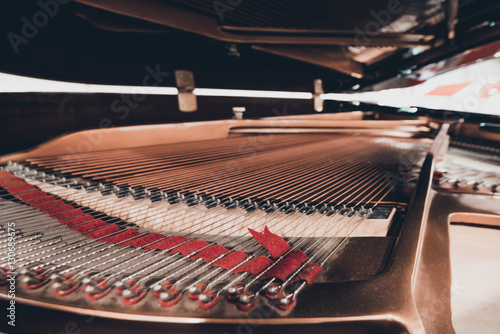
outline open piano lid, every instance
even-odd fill
[[[153,0],[81,0],[73,1],[54,0],[50,1],[16,1],[0,12],[3,37],[0,48],[0,71],[10,73],[65,81],[128,85],[140,85],[145,64],[160,64],[161,68],[172,73],[176,69],[193,70],[197,87],[291,90],[311,91],[313,79],[322,78],[326,92],[347,90],[358,85],[365,87],[435,61],[494,40],[499,36],[500,31],[496,23],[500,17],[500,3],[485,0],[463,1],[419,1],[401,0],[379,1],[363,0],[347,1],[316,1],[184,0],[169,1]],[[169,87],[175,84],[172,76],[161,84]]]
[[[198,87],[304,91],[312,91],[314,79],[322,79],[325,92],[334,92],[405,85],[425,65],[495,41],[500,34],[496,24],[500,11],[500,4],[480,1],[288,1],[217,0],[213,1],[109,0],[46,1],[15,2],[0,14],[3,33],[0,50],[0,72],[64,81],[121,85],[143,85],[144,67],[154,64],[171,73],[178,69],[192,70]],[[375,175],[390,195],[405,199],[401,202],[387,201],[390,219],[397,223],[386,227],[382,236],[353,239],[364,244],[347,253],[339,268],[326,268],[323,273],[334,273],[306,289],[307,294],[289,308],[286,300],[263,301],[274,307],[259,329],[268,333],[300,331],[331,331],[330,325],[348,332],[423,333],[426,329],[451,333],[450,292],[446,209],[430,206],[434,159],[446,144],[445,126],[431,146],[430,134],[438,131],[435,123],[417,119],[407,132],[409,138],[397,141],[381,132],[379,137],[341,138],[334,149],[318,150],[326,168],[343,160],[327,156],[348,150],[352,154],[374,155],[375,164],[370,160],[351,161],[339,171],[368,171],[365,178]],[[157,270],[148,263],[135,262],[133,267],[121,268],[129,262],[107,263],[98,256],[83,254],[83,267],[72,266],[59,272],[59,264],[50,274],[43,269],[53,263],[36,263],[37,270],[21,272],[24,280],[18,287],[19,315],[30,314],[33,318],[22,323],[27,332],[35,332],[55,319],[72,319],[80,314],[95,317],[89,328],[95,332],[165,331],[165,324],[172,331],[240,331],[242,309],[221,302],[194,310],[186,297],[181,304],[158,307],[160,298],[168,303],[170,296],[147,295],[134,285],[122,291],[137,266],[143,265],[154,274]],[[127,195],[132,200],[157,201],[157,189],[132,188],[122,184],[92,182],[73,170],[73,161],[67,165],[78,179],[59,178],[58,159],[79,158],[79,154],[56,153],[53,149],[46,160],[34,156],[7,165],[1,176],[8,202],[1,205],[22,217],[34,215],[38,221],[22,220],[18,226],[37,236],[65,232],[74,240],[81,240],[80,231],[69,231],[59,222],[67,221],[90,228],[119,228],[107,223],[118,222],[125,232],[140,230],[144,237],[154,237],[149,231],[101,211],[101,195],[126,207],[131,204],[117,196]],[[192,136],[193,128],[171,125],[104,129],[106,139],[123,146],[90,157],[84,172],[105,173],[116,160],[151,161],[161,165],[164,152],[155,160],[156,150],[178,148],[172,155],[182,155],[191,150],[190,167],[206,143],[230,135],[228,149],[242,154],[239,143],[247,138],[248,123],[259,123],[250,131],[284,130],[271,119],[189,123],[204,130],[195,133],[210,137],[195,143],[159,146],[157,141],[138,148],[126,147],[132,139],[153,140],[152,128],[164,138],[175,135],[171,128],[185,131],[183,138]],[[197,201],[215,201],[217,211],[226,199],[198,192],[194,200],[192,193],[162,189],[160,204],[169,208],[177,204],[198,205]],[[294,120],[315,133],[298,136],[308,145],[309,141],[323,141],[323,127],[328,124],[338,132],[338,115],[318,115],[316,127],[307,126],[307,118]],[[383,181],[390,171],[385,165],[401,170],[411,166],[405,176],[414,189],[400,188],[393,195]],[[271,205],[309,212],[308,202],[299,207],[295,203],[262,201],[258,198],[234,197],[236,205],[254,204],[267,210]],[[101,274],[109,274],[119,267],[120,285],[102,285]],[[358,224],[358,214],[365,214],[364,202],[361,210],[352,215],[349,207],[341,207],[344,222]],[[147,281],[149,290],[164,292],[171,287]],[[59,211],[54,209],[33,201],[51,197]],[[379,196],[378,183],[362,182],[367,184],[369,195]],[[309,161],[296,159],[287,151],[281,157],[289,164]],[[209,131],[207,123],[226,126],[230,132]],[[307,187],[292,175],[284,180],[298,187]],[[360,123],[369,128],[370,122],[349,120],[359,134]],[[175,86],[173,74],[161,82],[161,86]],[[127,296],[117,296],[118,292],[131,292],[133,303],[124,304]],[[118,172],[134,174],[140,166],[132,165]],[[358,276],[342,277],[344,264]],[[97,200],[88,202],[86,190],[94,190]],[[223,144],[218,141],[211,146],[217,157]],[[437,307],[428,307],[438,294],[443,302]],[[325,212],[324,220],[336,213],[336,206]],[[263,151],[259,160],[264,164],[271,155]],[[87,283],[110,294],[87,290]],[[387,81],[399,74],[409,80]],[[321,182],[330,175],[315,171]],[[168,179],[177,182],[191,182],[181,177]],[[78,126],[82,127],[86,117],[79,115]],[[192,120],[207,120],[206,116],[198,114]],[[34,171],[40,180],[32,180],[28,175]],[[298,169],[303,177],[309,177],[306,169]],[[90,271],[94,280],[83,282]],[[94,108],[98,97],[87,102]],[[399,158],[412,157],[409,165]],[[205,170],[194,171],[203,179]],[[79,220],[81,216],[100,226]],[[78,276],[63,276],[76,270]],[[249,149],[243,153],[254,156],[255,152]],[[163,122],[156,114],[152,122]],[[341,247],[350,234],[342,236]],[[379,203],[378,196],[367,203]],[[364,275],[361,269],[374,271]],[[423,248],[426,256],[419,257]]]

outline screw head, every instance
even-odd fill
[[[246,294],[242,294],[239,298],[239,302],[243,304],[250,304],[252,300],[252,298],[248,295]]]
[[[200,289],[198,287],[194,286],[193,286],[189,288],[189,292],[192,294],[197,294],[201,293]]]
[[[170,297],[172,297],[170,293],[166,292],[164,292],[160,294],[160,299],[163,300],[168,300],[172,298]]]
[[[292,298],[284,297],[280,299],[280,304],[285,306],[290,305],[291,301],[292,303]]]
[[[198,300],[204,303],[207,303],[211,301],[212,299],[211,297],[206,294],[201,294],[198,299],[200,299]]]
[[[133,293],[131,290],[127,289],[123,291],[122,295],[125,297],[130,297],[134,294]]]

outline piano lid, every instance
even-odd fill
[[[165,71],[184,69],[193,71],[197,85],[201,87],[311,91],[314,79],[323,79],[325,92],[343,91],[356,87],[366,87],[416,68],[495,40],[500,34],[497,22],[500,18],[500,3],[483,0],[428,0],[422,1],[400,0],[305,1],[223,0],[74,0],[10,1],[0,12],[0,30],[3,36],[0,47],[0,71],[15,74],[59,80],[91,83],[141,85],[145,66],[155,64]],[[171,87],[176,83],[173,75],[160,84]]]

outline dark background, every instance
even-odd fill
[[[18,0],[0,3],[0,72],[65,81],[101,84],[142,86],[146,66],[159,67],[161,71],[171,73],[160,85],[169,87],[176,86],[173,73],[177,68],[193,71],[196,87],[298,91],[313,92],[313,79],[322,78],[326,92],[345,92],[358,83],[363,87],[386,78],[393,77],[414,64],[420,65],[445,58],[478,42],[464,35],[471,29],[484,23],[500,21],[500,2],[486,0],[459,0],[457,35],[462,36],[433,49],[420,57],[408,58],[404,50],[374,65],[365,68],[372,77],[360,79],[326,68],[252,49],[251,45],[237,44],[238,56],[230,52],[230,44],[156,24],[123,16],[73,2],[60,6],[57,14],[47,22],[27,44],[20,44],[18,54],[14,50],[8,38],[9,33],[22,34],[23,17],[32,22],[34,14],[42,10],[37,0]],[[111,108],[112,101],[122,98],[117,94],[11,93],[0,93],[0,154],[27,149],[62,134],[85,129],[98,128],[102,119],[110,119],[113,126],[121,126],[221,119],[232,118],[232,106],[243,106],[247,108],[244,118],[314,113],[312,100],[298,100],[198,97],[198,111],[191,113],[179,112],[176,96],[149,96],[132,109],[127,117],[122,119]],[[283,21],[293,27],[310,27],[322,22],[313,16],[326,17],[328,25],[344,29],[373,20],[369,13],[372,8],[378,10],[386,6],[385,1],[355,0],[355,4],[338,1],[313,0],[318,12],[303,22]],[[265,13],[270,26],[284,23],[274,19],[283,16],[285,2],[278,6],[274,3],[258,0],[247,0],[231,14],[252,6],[267,6]],[[329,102],[325,107],[325,112],[349,111],[358,107]],[[485,33],[475,28],[474,32],[482,37],[481,44],[496,37],[492,31],[500,26],[500,22]],[[416,16],[426,12],[427,1],[401,1],[414,5]],[[446,35],[445,26],[444,22],[432,27],[436,36]],[[193,4],[198,1],[172,1],[178,3]],[[289,1],[288,7],[299,1]]]

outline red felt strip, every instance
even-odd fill
[[[77,290],[79,286],[78,284],[74,284],[73,279],[72,281],[71,279],[64,282],[66,284],[73,285],[70,289],[66,290],[60,290],[56,288],[54,291],[55,296],[60,297],[62,297],[68,295]]]
[[[76,225],[81,224],[88,221],[94,220],[94,217],[90,215],[83,215],[85,216],[80,216],[75,218],[69,219],[64,221],[64,224],[70,227]]]
[[[63,205],[57,207],[45,210],[44,210],[47,214],[51,215],[55,215],[55,214],[64,212],[74,210],[75,208],[71,205]]]
[[[314,278],[322,269],[322,268],[319,264],[313,263],[308,263],[297,275],[292,281],[293,282],[294,282],[298,280],[305,280],[309,285]]]
[[[120,244],[120,246],[127,246],[140,247],[151,243],[155,241],[160,239],[165,238],[165,236],[161,234],[157,233],[152,233],[145,235],[125,242]]]
[[[65,219],[77,216],[85,215],[83,211],[78,209],[79,210],[75,210],[64,212],[60,214],[52,216],[54,218],[60,221]]]
[[[307,256],[300,250],[293,249],[283,259],[279,261],[272,267],[266,272],[265,272],[261,278],[264,279],[274,277],[284,280],[294,272],[307,260]]]
[[[261,279],[273,278],[277,278],[281,280],[284,280],[300,267],[301,263],[291,258],[287,258],[285,257],[264,273],[261,277]]]
[[[228,254],[222,258],[213,263],[212,266],[219,266],[229,270],[231,269],[238,264],[239,264],[247,258],[247,254],[241,251],[236,251]]]
[[[169,251],[170,254],[180,253],[186,256],[187,255],[192,252],[200,249],[208,245],[208,243],[203,240],[195,239],[187,242]]]
[[[45,196],[47,197],[43,197],[30,200],[26,201],[29,204],[33,206],[37,204],[53,201],[57,200],[56,199],[55,197],[51,196]]]
[[[29,199],[34,199],[43,197],[48,196],[45,192],[41,191],[32,191],[28,192],[19,194],[15,194],[14,196],[24,201],[31,200]]]
[[[292,250],[286,255],[286,258],[290,258],[293,259],[298,262],[301,263],[305,262],[308,259],[306,254],[303,251],[296,249]]]
[[[22,183],[25,181],[18,177],[5,177],[0,179],[0,186],[14,185],[15,184]]]
[[[114,235],[104,238],[99,241],[102,241],[112,243],[119,243],[123,241],[127,240],[140,234],[137,230],[133,229],[126,229],[124,231]]]
[[[262,233],[257,232],[249,228],[248,230],[257,241],[268,250],[273,258],[277,258],[284,254],[291,249],[287,242],[279,236],[270,232],[266,225],[264,228],[264,232]]]
[[[184,242],[188,240],[189,239],[183,236],[172,236],[162,240],[161,240],[153,244],[146,247],[145,248],[146,250],[153,249],[158,249],[162,250],[169,249]]]
[[[211,245],[206,248],[200,251],[194,255],[189,258],[193,260],[199,258],[201,258],[205,260],[207,262],[213,261],[215,259],[219,256],[229,251],[224,247],[220,245]]]
[[[0,177],[8,177],[13,175],[9,172],[7,171],[2,171],[4,170],[0,171]]]
[[[259,256],[257,257],[252,259],[237,268],[233,270],[236,273],[243,272],[247,272],[252,274],[256,276],[257,275],[270,265],[271,265],[273,261],[269,258],[264,256]]]
[[[231,252],[227,254],[228,250],[220,245],[211,245],[207,247],[208,243],[203,240],[190,240],[182,236],[174,236],[165,238],[162,234],[152,233],[136,238],[141,233],[134,229],[126,229],[117,234],[105,237],[121,230],[116,224],[108,225],[102,220],[97,220],[91,215],[85,215],[82,210],[78,210],[62,201],[41,191],[26,183],[21,184],[25,181],[7,172],[0,171],[0,184],[10,193],[23,192],[15,196],[61,221],[74,230],[94,239],[100,238],[104,241],[121,245],[139,247],[150,244],[144,249],[165,249],[174,248],[169,253],[179,253],[186,255],[194,251],[201,250],[190,259],[203,258],[207,263],[224,254],[222,258],[213,263],[213,266],[220,267],[230,270],[245,260],[248,255],[241,251]],[[278,262],[261,277],[263,279],[273,277],[284,280],[294,272],[307,260],[307,256],[300,250],[292,250],[283,238],[273,233],[265,226],[262,234],[250,229],[249,231],[256,240],[268,250],[273,258],[277,258],[289,251],[286,257]],[[234,270],[235,273],[246,272],[257,275],[268,268],[273,262],[269,257],[259,256],[248,261]],[[313,263],[308,263],[297,275],[294,280],[303,280],[310,282],[322,269],[320,265]]]
[[[25,288],[29,290],[34,290],[39,288],[43,286],[48,283],[49,283],[50,280],[48,279],[42,279],[39,283],[33,284],[27,283],[25,284]]]
[[[48,209],[60,206],[65,205],[65,203],[66,202],[58,200],[60,201],[41,202],[43,203],[36,204],[32,204],[32,206],[42,211],[46,211]]]
[[[96,229],[103,226],[106,226],[106,223],[104,221],[100,220],[96,220],[96,221],[91,222],[76,226],[71,228],[71,229],[76,231],[80,233],[82,233]]]
[[[16,193],[26,191],[36,190],[36,188],[35,187],[31,185],[26,183],[21,183],[23,184],[19,184],[10,186],[4,186],[4,187],[8,192],[12,193]]]
[[[94,239],[100,238],[107,235],[115,232],[120,230],[118,226],[114,224],[112,224],[92,232],[87,233],[84,235]]]

